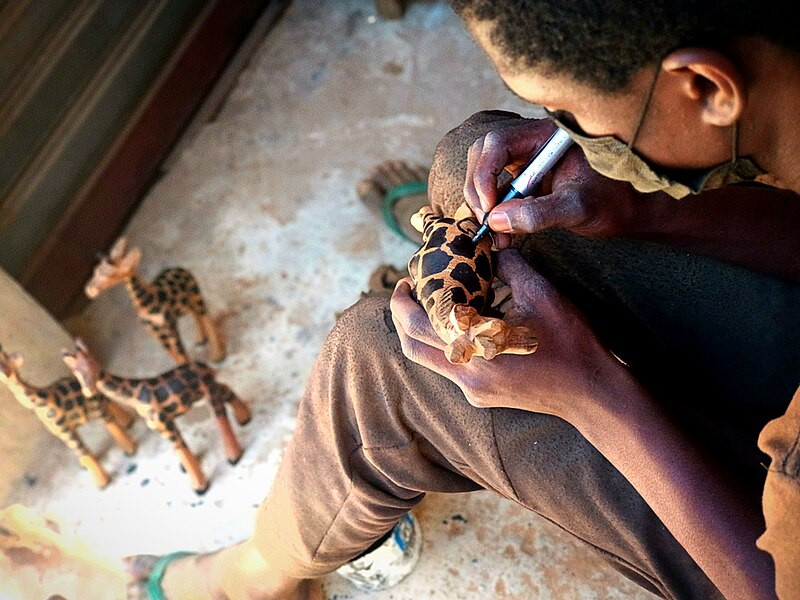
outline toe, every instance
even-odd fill
[[[389,189],[395,185],[394,180],[394,173],[393,175],[394,167],[392,161],[385,161],[377,166],[373,172],[371,178],[378,187],[382,188],[383,192]]]
[[[146,581],[159,559],[159,557],[154,555],[135,555],[124,558],[124,564],[128,575],[135,581]]]
[[[149,600],[149,596],[145,584],[141,582],[127,584],[125,591],[125,600]]]

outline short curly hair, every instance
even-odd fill
[[[566,72],[578,80],[608,93],[624,89],[637,71],[680,47],[695,46],[721,49],[727,41],[739,36],[759,36],[800,53],[800,39],[794,14],[794,3],[787,0],[776,0],[757,3],[752,0],[451,0],[450,5],[465,20],[488,21],[492,23],[491,40],[507,57],[511,66],[517,68],[544,68],[551,72]]]

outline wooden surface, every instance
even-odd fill
[[[232,3],[219,0],[207,10],[178,55],[147,99],[134,121],[122,134],[100,165],[98,171],[78,193],[46,242],[23,270],[19,278],[27,290],[57,318],[62,318],[86,305],[81,288],[90,275],[98,253],[107,249],[120,233],[146,191],[158,175],[161,164],[215,84],[250,33],[262,12],[270,5],[287,3],[264,0],[240,0]],[[280,11],[273,11],[275,19]]]

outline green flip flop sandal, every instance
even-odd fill
[[[164,576],[165,571],[170,562],[185,557],[194,555],[197,553],[182,551],[176,551],[160,557],[150,574],[146,583],[146,590],[150,600],[168,600],[164,594],[163,589],[161,584]]]
[[[403,238],[413,243],[418,243],[420,240],[411,238],[402,228],[398,222],[394,209],[396,203],[401,199],[408,196],[426,194],[427,192],[427,182],[421,181],[403,183],[388,190],[383,200],[381,208],[384,221],[390,229]]]

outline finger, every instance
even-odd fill
[[[492,230],[503,233],[533,233],[554,227],[569,228],[575,227],[585,222],[588,218],[586,198],[582,190],[578,186],[572,185],[563,187],[549,195],[511,200],[496,207],[489,215],[489,224]]]
[[[512,242],[512,236],[504,233],[492,232],[493,246],[498,250],[506,249],[510,247]]]
[[[485,211],[481,207],[480,199],[474,185],[474,175],[477,158],[480,154],[483,142],[483,138],[479,138],[468,147],[467,158],[467,164],[465,176],[463,193],[466,201],[475,214],[478,219],[482,221]]]
[[[484,136],[480,149],[476,149],[474,157],[474,167],[472,173],[472,184],[480,206],[484,212],[488,212],[495,206],[497,199],[497,179],[508,164],[512,162],[505,135],[492,131]]]
[[[497,177],[505,170],[515,173],[526,164],[552,133],[556,127],[547,120],[531,120],[518,127],[500,131],[491,131],[484,136],[480,154],[474,157],[475,166],[473,174],[474,186],[483,210],[487,212],[496,204]]]
[[[426,344],[407,335],[398,327],[398,335],[404,356],[411,361],[424,367],[458,384],[458,369],[447,360],[442,350]],[[394,326],[398,326],[397,321]]]
[[[399,334],[401,332],[413,339],[435,348],[442,350],[446,344],[441,340],[432,327],[428,315],[424,310],[411,296],[411,286],[408,278],[404,278],[398,282],[390,299],[390,310]]]

